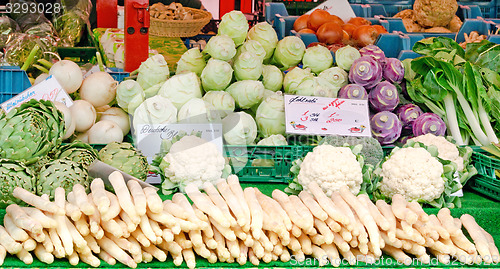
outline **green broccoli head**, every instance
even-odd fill
[[[325,136],[321,141],[320,139],[319,145],[326,144],[337,146],[345,146],[346,144],[349,146],[362,145],[361,156],[362,154],[366,163],[375,166],[384,158],[384,153],[381,145],[375,138],[371,137],[342,136]]]

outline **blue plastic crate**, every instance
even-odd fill
[[[265,3],[265,18],[268,23],[272,25],[276,15],[284,16],[288,16],[289,15],[285,5],[283,4],[285,3],[275,3],[271,2],[269,3]]]
[[[369,4],[371,8],[371,15],[369,16],[378,16],[391,17],[398,13],[399,12],[406,9],[412,9],[414,0],[402,1],[390,1],[368,0],[363,0],[364,5],[365,4]]]
[[[488,18],[497,18],[500,14],[499,15],[500,6],[500,2],[497,1],[499,0],[492,0],[490,1],[461,1],[460,0],[459,5],[475,6],[479,7],[480,10],[482,15],[481,17]],[[475,14],[477,14],[477,11],[475,11]]]
[[[278,14],[277,13],[273,23],[273,26],[277,34],[278,39],[280,40],[287,36],[291,35],[291,31],[293,30],[293,25],[295,21],[299,16],[282,16]]]
[[[16,66],[0,66],[0,104],[8,100],[30,87],[31,87],[31,83],[25,71]]]
[[[119,68],[108,68],[111,69],[111,72],[107,72],[117,81],[120,82],[124,80],[124,79],[130,75],[130,73],[128,72],[126,72]]]

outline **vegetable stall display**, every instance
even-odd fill
[[[179,266],[185,261],[188,268],[195,268],[199,258],[207,259],[210,263],[223,262],[244,265],[249,262],[255,266],[279,260],[286,262],[293,258],[299,261],[310,255],[318,260],[320,267],[329,264],[337,267],[342,263],[340,258],[344,258],[351,265],[355,265],[358,260],[373,265],[384,254],[407,266],[413,264],[410,255],[414,256],[423,264],[430,264],[432,254],[442,263],[450,263],[454,258],[465,264],[498,263],[498,250],[490,234],[479,226],[471,215],[464,214],[458,218],[452,217],[449,209],[442,209],[435,215],[425,213],[418,203],[408,202],[400,195],[394,195],[390,206],[382,200],[373,203],[364,193],[356,197],[345,185],[328,197],[314,181],[307,185],[309,192],[305,191],[289,196],[279,190],[274,190],[271,197],[262,194],[256,187],[243,188],[235,175],[214,183],[208,183],[203,186],[204,193],[200,192],[197,186],[189,183],[185,188],[187,195],[177,193],[169,200],[162,201],[154,189],[147,187],[143,189],[136,181],[125,182],[119,172],[114,172],[108,177],[115,194],[106,190],[102,179],[94,179],[90,184],[90,193],[86,194],[83,185],[76,184],[67,195],[62,187],[55,189],[54,198],[35,195],[20,187],[14,189],[11,195],[31,206],[8,205],[4,221],[4,226],[0,226],[0,260],[2,264],[7,253],[16,255],[24,264],[33,264],[33,255],[44,264],[52,264],[56,258],[66,258],[73,267],[81,262],[93,267],[99,267],[103,261],[110,265],[119,263],[135,269],[140,262],[164,261],[171,255],[174,265]],[[465,236],[465,232],[469,234],[472,241]],[[192,199],[192,206],[186,198]]]

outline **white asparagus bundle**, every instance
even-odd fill
[[[242,189],[237,177],[233,175],[226,181],[222,180],[215,185],[204,184],[202,193],[197,185],[189,185],[185,188],[187,195],[176,193],[171,200],[163,201],[153,188],[142,189],[137,182],[125,183],[120,173],[113,173],[109,178],[117,194],[106,191],[102,179],[95,179],[90,185],[91,193],[85,194],[83,186],[76,184],[66,198],[64,189],[58,188],[55,193],[55,201],[50,201],[47,196],[40,197],[19,188],[14,189],[16,197],[35,207],[8,206],[4,226],[0,226],[0,265],[8,253],[14,255],[27,264],[33,263],[33,256],[48,265],[56,258],[67,258],[70,264],[75,265],[81,261],[93,267],[100,266],[101,260],[111,265],[119,262],[134,269],[140,262],[165,261],[169,255],[177,266],[185,261],[189,268],[196,267],[196,254],[211,263],[220,262],[245,264],[248,260],[254,265],[279,260],[286,262],[292,259],[299,261],[309,255],[316,259],[319,266],[329,264],[338,267],[342,257],[354,265],[358,261],[373,263],[379,259],[383,252],[406,265],[411,265],[411,254],[423,263],[430,263],[430,255],[437,257],[440,262],[447,263],[453,258],[465,263],[498,263],[498,251],[491,236],[477,224],[472,216],[466,214],[459,219],[452,217],[448,209],[441,209],[437,215],[427,215],[418,203],[405,201],[395,194],[391,206],[381,200],[374,203],[365,195],[354,196],[347,188],[342,188],[328,197],[315,182],[308,186],[311,193],[304,191],[297,196],[289,196],[278,190],[274,190],[271,197],[265,195],[255,188]],[[463,229],[472,237],[472,242],[465,236]]]

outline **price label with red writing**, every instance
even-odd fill
[[[285,95],[285,109],[286,133],[295,134],[337,135],[364,136],[371,136],[369,112],[369,106],[367,100],[360,100],[333,98],[306,96]]]
[[[22,92],[5,102],[1,104],[1,108],[8,113],[12,109],[19,106],[23,103],[27,102],[31,99],[42,100],[58,101],[65,104],[69,108],[73,103],[71,98],[62,87],[57,80],[53,76],[49,76],[48,78],[41,82],[33,86]]]

